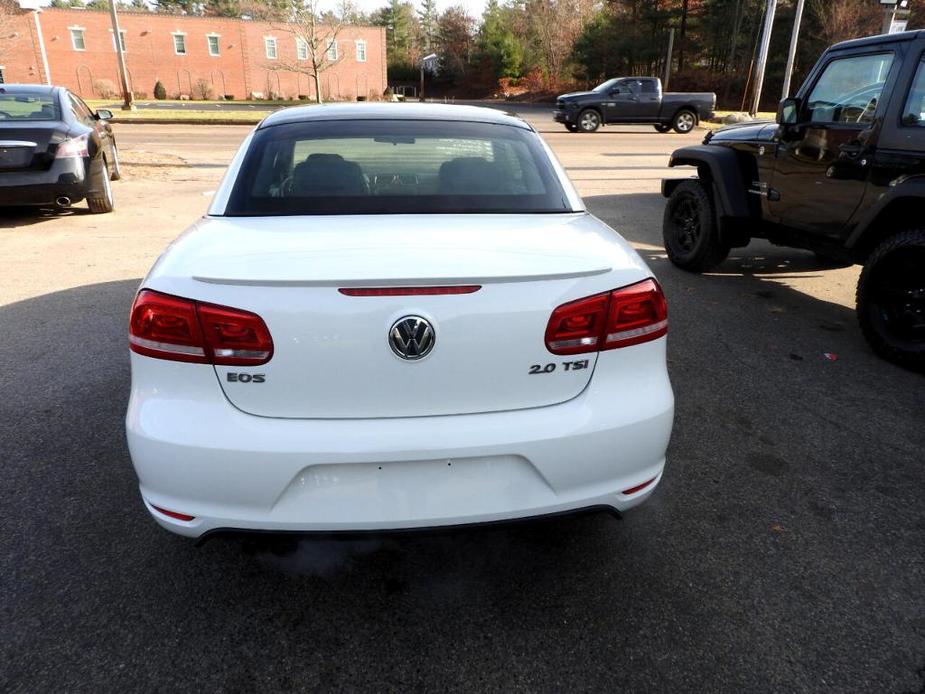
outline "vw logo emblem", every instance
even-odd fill
[[[431,352],[435,343],[435,333],[431,324],[425,319],[419,316],[406,316],[396,321],[389,330],[389,344],[394,353],[399,357],[406,360],[419,360]]]

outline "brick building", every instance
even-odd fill
[[[126,62],[133,89],[141,96],[152,98],[155,81],[162,81],[170,98],[186,95],[196,97],[208,86],[217,99],[226,94],[241,100],[251,95],[314,98],[314,83],[310,75],[272,69],[274,64],[307,60],[307,47],[298,45],[295,37],[279,24],[227,18],[169,15],[124,10],[119,15]],[[48,82],[66,86],[86,98],[100,97],[107,88],[119,88],[118,70],[111,21],[107,11],[46,8],[37,15],[25,11],[12,17],[13,32],[0,37],[0,72],[5,82]],[[325,99],[344,100],[381,95],[387,86],[385,30],[380,27],[350,26],[342,28],[328,58],[338,61],[320,74],[321,88]],[[47,56],[49,79],[43,63],[41,44]]]

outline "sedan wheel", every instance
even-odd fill
[[[587,109],[579,115],[578,127],[581,131],[588,133],[596,131],[601,126],[601,115],[596,111],[591,109]]]
[[[685,134],[691,131],[695,127],[697,120],[695,114],[688,110],[681,110],[675,117],[673,121],[672,126],[677,133]]]
[[[114,207],[113,200],[113,196],[109,169],[105,161],[101,159],[99,164],[100,168],[99,175],[102,187],[102,194],[97,196],[88,197],[87,202],[91,213],[99,214],[112,212]]]

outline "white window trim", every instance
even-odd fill
[[[337,42],[336,38],[329,40],[326,52],[326,57],[328,61],[334,62],[338,60],[339,58]],[[333,47],[333,58],[331,55],[331,51]]]
[[[123,53],[127,53],[127,44],[125,40],[126,35],[127,31],[123,29],[120,29],[122,48]],[[109,29],[109,31],[113,45],[114,53],[117,50],[116,45],[114,38],[114,33],[112,29]]]
[[[188,54],[188,47],[186,43],[187,32],[175,31],[171,33],[175,55],[184,56]],[[183,36],[183,46],[184,50],[182,53],[177,50],[176,36]]]
[[[302,38],[296,38],[296,55],[298,61],[307,61],[309,58],[309,43],[306,39]]]
[[[367,62],[367,42],[361,39],[355,40],[356,56],[357,62]],[[360,57],[360,48],[362,45],[362,60]]]
[[[77,26],[69,26],[68,29],[71,40],[73,51],[84,52],[86,51],[86,37],[85,35],[86,31],[85,27]],[[79,49],[76,45],[74,33],[75,31],[81,33],[81,37],[84,47]]]
[[[277,60],[279,55],[278,39],[274,36],[264,36],[265,54],[267,60]],[[270,56],[270,49],[271,44],[272,44],[274,56]]]
[[[220,39],[221,35],[216,33],[210,33],[206,34],[207,42],[207,48],[208,52],[211,57],[220,57],[221,55]],[[217,52],[215,53],[212,52],[212,45],[210,39],[214,38],[217,39]]]

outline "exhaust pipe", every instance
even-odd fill
[[[70,207],[71,201],[69,197],[65,196],[60,196],[56,198],[56,205],[60,208],[65,208]]]

